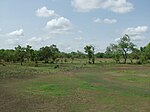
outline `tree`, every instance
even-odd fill
[[[134,50],[134,46],[135,46],[131,41],[129,36],[126,34],[118,41],[118,44],[110,44],[110,45],[108,48],[107,46],[106,53],[110,55],[112,54],[113,58],[116,62],[116,63],[120,63],[120,61],[121,55],[124,59],[124,63],[126,64],[127,59],[128,57],[128,53],[132,52]]]
[[[49,47],[50,49],[51,54],[50,52],[50,58],[52,59],[51,63],[54,63],[59,56],[59,52],[60,54],[59,50],[56,45],[52,44],[54,45],[52,45]]]
[[[143,47],[141,47],[141,51],[140,60],[141,63],[147,62],[150,58],[150,42],[147,46]]]
[[[41,59],[45,61],[45,63],[48,63],[49,61],[50,51],[48,46],[47,46],[40,48],[39,53]]]
[[[84,47],[85,53],[89,54],[88,55],[89,60],[89,64],[91,64],[91,58],[92,60],[93,65],[95,62],[94,51],[94,47],[92,45],[88,45]]]
[[[126,63],[128,56],[128,52],[133,50],[134,46],[135,46],[131,41],[130,37],[126,34],[120,39],[120,40],[118,44],[119,46],[122,50],[122,55],[124,59],[124,63]]]
[[[26,51],[26,57],[28,61],[30,61],[33,54],[34,49],[33,51],[32,46],[28,45],[27,45],[25,49]]]
[[[58,58],[59,54],[59,49],[55,46],[57,45],[52,45],[50,46],[48,48],[48,46],[40,48],[40,52],[39,50],[40,53],[39,54],[41,58],[42,59],[46,62],[44,63],[48,63],[50,58],[52,60],[51,63],[54,63],[57,58]]]
[[[32,53],[32,59],[33,59],[35,63],[35,67],[38,67],[39,53],[39,51],[38,50],[34,50]]]
[[[19,44],[16,48],[15,46],[15,55],[17,59],[17,60],[21,62],[21,66],[22,65],[26,54],[25,49],[25,48],[20,46]]]
[[[141,53],[139,49],[135,48],[133,48],[131,53],[129,54],[129,58],[131,62],[132,63],[133,63],[133,59],[134,59],[138,60],[140,57]]]
[[[109,44],[111,45],[107,47],[106,52],[108,54],[112,56],[112,58],[117,62],[115,63],[120,63],[120,59],[122,54],[122,51],[120,47],[116,44]]]
[[[149,61],[150,57],[150,43],[146,46],[145,51],[146,59],[148,59]]]
[[[96,58],[105,58],[105,53],[104,53],[99,52],[95,54]]]

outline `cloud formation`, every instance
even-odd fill
[[[112,19],[106,18],[102,20],[103,19],[97,18],[92,21],[95,23],[99,23],[112,24],[117,23],[117,20],[116,19]]]
[[[12,36],[17,37],[24,36],[24,30],[22,29],[18,29],[20,30],[11,31],[13,32],[8,33],[8,36]]]
[[[55,12],[54,10],[48,10],[47,7],[44,6],[44,7],[37,9],[36,14],[37,16],[42,17],[57,17],[58,16]]]
[[[125,29],[124,33],[128,34],[132,36],[134,36],[148,32],[148,26],[139,26],[135,27],[130,27],[126,29]]]
[[[116,13],[126,13],[132,11],[134,8],[133,4],[129,2],[127,1],[129,0],[72,0],[71,5],[72,3],[72,5],[77,11],[82,12],[88,12],[95,9],[106,9]]]
[[[33,37],[27,40],[27,45],[32,45],[37,44],[42,42],[44,40],[40,37]]]
[[[136,27],[130,27],[126,29],[125,29],[123,33],[126,34],[128,34],[131,38],[132,40],[136,41],[140,41],[146,38],[143,36],[146,32],[150,31],[149,30],[148,26],[138,26]]]
[[[48,21],[46,25],[46,30],[47,28],[50,32],[55,33],[60,33],[70,30],[72,26],[72,24],[69,19],[62,17],[58,17],[60,18],[51,19],[53,20]]]

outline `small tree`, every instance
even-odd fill
[[[91,64],[91,58],[92,60],[93,65],[95,63],[94,52],[94,47],[92,45],[88,45],[84,47],[85,53],[89,54],[88,55],[89,60],[89,64]]]
[[[110,44],[109,48],[108,46],[106,50],[107,54],[112,55],[113,59],[117,62],[115,63],[120,63],[120,59],[122,54],[122,50],[121,49],[118,45],[114,44]]]

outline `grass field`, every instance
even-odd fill
[[[127,65],[119,64],[121,65],[111,64],[103,64],[101,63],[93,65],[82,65],[81,63],[71,64],[61,64],[59,68],[54,69],[54,65],[42,65],[38,67],[28,66],[23,66],[11,64],[6,66],[0,66],[0,112],[150,112],[150,65]]]

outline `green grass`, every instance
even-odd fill
[[[9,111],[14,112],[36,112],[34,111],[44,112],[99,112],[97,111],[104,112],[149,112],[150,108],[149,106],[150,100],[150,65],[117,65],[110,63],[98,63],[94,65],[83,65],[82,63],[78,63],[72,64],[67,63],[65,64],[60,64],[60,68],[54,69],[54,65],[49,64],[45,65],[41,65],[38,67],[28,66],[10,65],[5,67],[1,66],[0,73],[0,88],[1,86],[0,94],[1,92],[0,99],[1,97],[0,106],[0,110],[3,110],[3,112]]]

